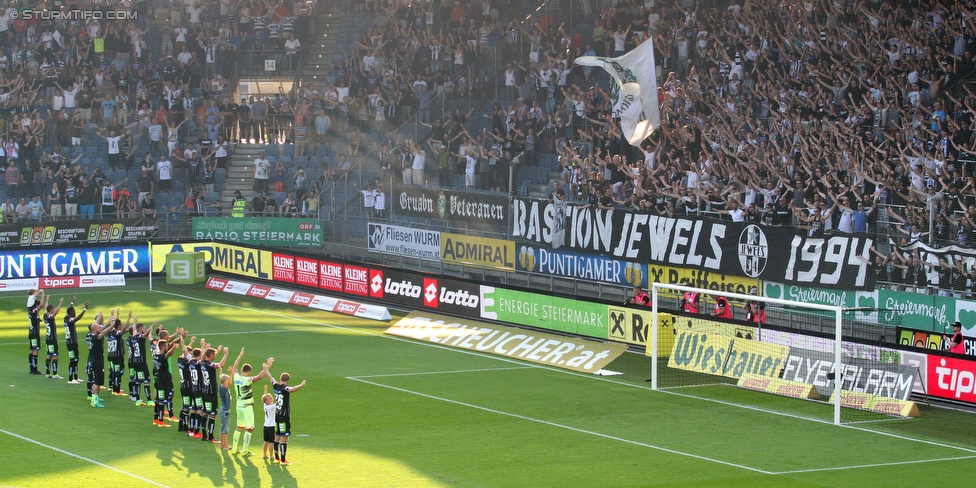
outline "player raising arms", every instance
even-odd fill
[[[186,334],[182,328],[178,328],[171,338],[166,332],[160,328],[159,339],[156,343],[153,354],[153,376],[155,380],[156,395],[153,425],[166,428],[171,427],[166,422],[166,410],[172,411],[172,402],[174,386],[168,359],[181,347],[175,343],[181,341]],[[150,329],[149,333],[151,341],[152,329],[159,326],[157,320]]]
[[[154,341],[150,333],[150,351],[152,351],[155,360],[155,348],[158,343],[165,342],[167,346],[167,350],[172,351],[171,354],[182,350],[182,340],[187,334],[183,328],[177,328],[175,334],[171,336],[161,325],[156,325],[155,328],[157,330],[158,340]],[[169,389],[165,392],[165,403],[163,412],[164,418],[170,422],[177,422],[178,420],[173,411],[174,388],[173,388],[171,371],[167,365],[166,373],[170,380]],[[159,401],[160,396],[157,392],[157,404]]]
[[[177,363],[180,379],[180,389],[182,406],[179,418],[179,426],[178,431],[190,433],[191,420],[191,411],[193,398],[191,369],[192,347],[196,341],[196,337],[191,337],[189,343],[184,343],[181,337],[179,346],[181,354],[177,359]]]
[[[139,322],[137,317],[133,320],[136,324],[130,331],[128,354],[129,370],[129,380],[128,384],[130,400],[136,402],[136,406],[155,406],[150,386],[150,376],[147,359],[150,352],[147,348],[147,332],[145,324]],[[151,325],[148,335],[151,341],[153,327],[158,326],[158,320]],[[140,385],[145,391],[146,401],[140,400]]]
[[[204,424],[201,440],[213,443],[219,443],[214,437],[214,430],[217,418],[218,408],[218,400],[219,378],[218,371],[223,369],[228,356],[228,348],[218,345],[217,349],[207,348],[203,356],[203,360],[200,365],[201,378],[202,414],[201,420]],[[216,355],[222,349],[223,356],[220,362],[216,362]]]
[[[40,348],[40,322],[39,313],[41,308],[44,295],[44,290],[31,289],[28,293],[27,306],[27,310],[29,321],[29,328],[28,335],[30,351],[29,352],[29,374],[40,375],[38,368],[38,355]]]
[[[89,349],[89,356],[86,371],[88,379],[90,402],[93,407],[104,408],[99,397],[99,393],[102,386],[104,386],[104,338],[115,329],[116,317],[113,313],[106,325],[101,325],[104,318],[103,314],[100,312],[95,315],[95,321],[89,327],[89,332],[86,337],[87,345]]]
[[[279,462],[283,465],[292,465],[286,460],[286,455],[288,440],[290,436],[290,394],[299,390],[307,384],[304,380],[298,385],[293,387],[288,385],[291,376],[287,372],[280,374],[280,381],[275,381],[269,370],[269,380],[271,381],[275,396],[276,403],[275,434],[275,460]]]
[[[63,298],[59,298],[59,302],[56,307],[48,303],[48,297],[44,296],[44,313],[46,351],[47,355],[46,360],[46,378],[63,379],[58,373],[58,355],[57,330],[56,318],[63,303]]]
[[[251,365],[246,363],[238,369],[238,366],[245,352],[243,347],[229,372],[232,379],[236,395],[237,415],[237,427],[233,437],[232,453],[238,452],[237,443],[243,432],[243,443],[240,451],[244,457],[250,457],[249,444],[254,428],[254,420],[253,407],[254,403],[252,386],[253,382],[260,380],[268,374],[268,369],[273,363],[273,358],[269,358],[263,365],[262,371],[257,376],[248,376],[251,372]]]
[[[124,334],[128,329],[132,323],[133,312],[129,311],[128,318],[124,325],[119,318],[119,310],[116,308],[114,322],[112,322],[114,329],[108,335],[106,339],[107,352],[110,370],[109,377],[109,386],[113,395],[124,396],[121,390],[121,382],[125,372],[125,360],[126,352]]]
[[[72,301],[66,311],[64,322],[66,345],[69,356],[68,384],[78,384],[82,383],[78,376],[78,365],[80,361],[79,345],[76,324],[85,314],[91,302],[85,302],[84,308],[80,314],[76,315],[74,304],[76,297],[72,297]]]
[[[202,388],[201,373],[201,364],[203,360],[203,355],[202,351],[206,346],[205,340],[201,339],[201,347],[193,349],[188,368],[190,374],[191,392],[192,403],[189,418],[188,436],[195,438],[204,438],[201,431],[203,408]]]

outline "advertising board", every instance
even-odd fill
[[[390,327],[385,333],[446,346],[492,354],[585,373],[596,373],[626,351],[627,346],[619,343],[601,342],[515,328],[469,319],[460,319],[422,311],[414,311]]]
[[[192,238],[206,240],[212,239],[243,243],[290,247],[294,245],[322,247],[324,234],[320,222],[316,219],[267,217],[239,217],[235,218],[217,217],[195,217],[192,222]]]
[[[441,256],[441,232],[370,222],[367,226],[368,241],[367,246],[368,251],[385,254],[432,260],[439,260]]]
[[[0,247],[54,246],[59,245],[109,243],[116,242],[127,243],[144,241],[155,236],[159,228],[143,219],[109,219],[107,220],[78,220],[0,224]]]
[[[0,253],[0,280],[43,277],[49,277],[139,274],[148,272],[150,267],[147,247],[143,245],[121,245],[117,246],[78,248],[41,248],[11,249]]]

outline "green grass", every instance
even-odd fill
[[[860,424],[850,429],[798,417],[829,418],[829,407],[720,385],[653,392],[646,386],[647,358],[627,353],[607,368],[626,374],[605,379],[380,335],[388,325],[191,287],[166,287],[151,293],[137,280],[126,291],[104,290],[78,298],[91,300],[93,310],[132,309],[145,321],[159,319],[171,329],[183,325],[198,337],[229,346],[233,353],[246,346],[246,360],[255,365],[274,355],[274,373],[290,372],[295,381],[307,380],[309,386],[293,395],[293,437],[289,448],[290,468],[268,465],[258,455],[247,460],[150,424],[152,409],[135,407],[124,397],[105,397],[106,409],[91,409],[84,398],[83,386],[27,375],[25,294],[0,294],[0,456],[0,486],[337,486],[555,486],[608,487],[679,486],[972,486],[967,477],[976,467],[975,419],[969,414],[923,406],[921,419]],[[251,447],[260,452],[260,426]]]

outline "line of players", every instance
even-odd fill
[[[266,384],[262,399],[265,413],[264,430],[264,458],[290,466],[286,456],[290,429],[290,394],[304,387],[305,381],[296,386],[289,386],[290,375],[284,372],[276,382],[269,370],[275,359],[269,358],[258,375],[250,376],[252,368],[246,363],[238,368],[244,353],[244,348],[227,374],[219,374],[228,358],[228,348],[221,346],[214,348],[201,339],[199,346],[194,349],[195,336],[186,344],[187,331],[179,327],[172,335],[156,321],[148,328],[130,311],[125,322],[120,319],[119,309],[114,309],[106,322],[103,312],[97,312],[85,338],[89,353],[86,371],[88,377],[86,393],[92,407],[105,408],[99,393],[105,383],[105,354],[107,349],[109,368],[109,388],[112,395],[127,396],[120,391],[127,358],[129,367],[128,397],[138,406],[154,406],[153,425],[169,429],[167,421],[179,423],[179,431],[206,442],[221,443],[221,448],[250,457],[249,445],[254,426],[252,385],[267,375],[275,395],[268,393]],[[54,379],[63,379],[58,373],[57,317],[63,304],[63,297],[55,307],[42,290],[31,290],[28,295],[27,306],[29,320],[30,374],[39,375],[40,325],[42,310],[46,336],[46,377]],[[77,297],[73,297],[64,317],[65,340],[69,355],[68,384],[78,384],[79,345],[76,325],[87,312],[91,302],[86,302],[80,314],[76,313],[75,304]],[[176,351],[182,402],[179,418],[173,416],[174,385],[169,360]],[[227,442],[230,425],[230,388],[233,381],[237,400],[237,426],[231,447]],[[156,396],[152,395],[147,353],[151,355]],[[219,442],[213,437],[219,411],[221,425]],[[221,351],[224,357],[216,362],[216,357]],[[140,399],[143,390],[147,400]],[[126,332],[130,334],[128,340],[123,337]]]

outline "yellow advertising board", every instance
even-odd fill
[[[649,342],[651,338],[649,326],[653,315],[650,311],[626,307],[608,306],[608,339],[634,345],[645,346],[648,355],[650,355],[650,347]],[[658,336],[658,353],[660,357],[668,357],[673,346],[674,339],[673,316],[668,313],[659,313]]]
[[[522,329],[469,319],[461,319],[416,310],[400,320],[383,333],[463,349],[502,356],[586,373],[595,373],[628,350],[626,345],[613,342],[605,342]]]
[[[500,269],[514,272],[516,260],[515,241],[447,233],[441,233],[441,246],[440,253],[442,262],[452,264]]]
[[[668,267],[655,264],[648,264],[648,283],[656,282],[675,285],[680,284],[683,280],[687,280],[688,286],[711,290],[744,294],[748,294],[752,287],[762,290],[762,281],[752,278],[728,275],[701,269]]]
[[[761,376],[748,373],[742,375],[737,386],[748,389],[789,397],[803,399],[817,399],[819,396],[814,385],[810,384],[786,380],[778,378]]]
[[[674,316],[674,323],[675,331],[688,330],[703,332],[717,333],[737,338],[754,339],[757,337],[757,329],[751,326],[725,323],[712,320],[709,320],[707,315],[695,316],[682,316]]]
[[[207,263],[211,266],[214,271],[253,278],[272,279],[272,252],[267,250],[255,249],[217,242],[211,243],[173,244],[152,244],[153,272],[163,271],[166,260],[166,255],[172,252],[203,252]]]
[[[739,379],[745,374],[751,374],[763,377],[777,378],[789,351],[788,347],[724,335],[719,333],[677,329],[676,338],[668,364],[672,368]]]
[[[845,407],[860,409],[882,414],[903,417],[918,417],[920,414],[916,403],[911,401],[897,399],[865,393],[842,390],[841,395],[841,405]],[[834,395],[831,395],[829,402],[834,403]]]

